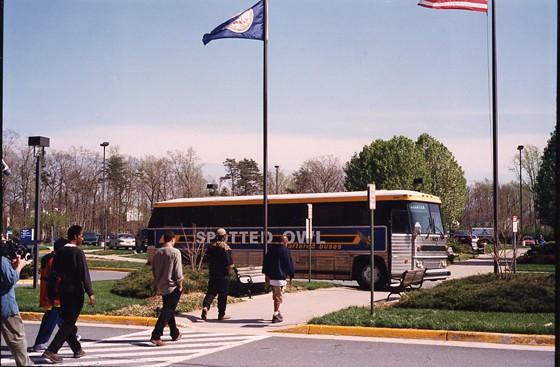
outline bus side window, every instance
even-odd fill
[[[405,210],[391,210],[391,233],[411,233],[408,216],[408,212]]]

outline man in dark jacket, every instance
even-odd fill
[[[217,240],[209,245],[206,254],[206,259],[208,263],[209,271],[209,276],[208,289],[203,302],[203,306],[201,318],[207,320],[207,314],[216,295],[218,296],[218,320],[224,320],[232,318],[226,314],[227,298],[229,292],[230,280],[230,271],[233,267],[232,257],[230,248],[226,242],[227,234],[224,228],[217,229]]]
[[[272,323],[283,322],[283,317],[280,311],[280,306],[283,301],[283,295],[285,291],[285,287],[288,283],[286,279],[289,277],[289,282],[291,283],[294,276],[294,269],[291,257],[290,251],[287,247],[288,242],[288,238],[284,235],[280,244],[271,244],[269,247],[264,259],[263,266],[263,272],[266,277],[266,281],[269,282],[272,287],[272,293],[274,305],[274,313],[272,319]]]
[[[83,250],[80,247],[83,241],[83,230],[81,226],[75,224],[69,228],[67,233],[69,242],[61,249],[56,252],[53,259],[52,269],[60,280],[58,289],[59,293],[61,312],[61,317],[63,322],[54,338],[49,346],[42,356],[54,363],[63,363],[62,359],[58,354],[59,350],[66,341],[73,352],[73,358],[80,358],[86,355],[77,339],[77,329],[76,324],[84,303],[84,292],[88,294],[89,298],[89,304],[93,305],[95,301],[89,270]]]

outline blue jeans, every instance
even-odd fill
[[[46,311],[42,318],[41,324],[35,341],[34,345],[46,344],[49,340],[57,324],[59,328],[62,324],[62,319],[60,316],[60,307],[52,307],[51,310]]]

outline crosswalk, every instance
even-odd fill
[[[217,333],[202,332],[194,330],[183,330],[183,337],[179,340],[174,342],[163,339],[167,345],[158,347],[150,343],[151,330],[142,331],[108,338],[103,340],[83,342],[82,347],[87,353],[85,357],[78,359],[72,358],[73,353],[66,345],[59,351],[59,355],[64,359],[63,365],[82,366],[121,366],[132,365],[136,367],[147,366],[162,367],[238,346],[267,338],[267,335],[240,335]],[[45,360],[40,353],[31,352],[30,357],[36,365],[51,365],[50,361]],[[2,366],[14,366],[15,362],[8,350],[2,350]]]

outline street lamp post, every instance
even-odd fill
[[[36,290],[38,282],[38,246],[40,238],[40,210],[41,174],[41,164],[45,152],[44,148],[50,146],[50,138],[39,136],[33,136],[28,138],[28,146],[33,146],[34,150],[34,155],[36,158],[36,174],[35,197],[35,218],[34,249],[33,270],[34,268],[33,287]]]
[[[280,193],[279,192],[279,188],[278,175],[279,165],[276,165],[274,166],[276,171],[275,190],[276,194]]]
[[[99,145],[103,148],[103,159],[102,186],[103,208],[103,220],[102,241],[103,249],[106,250],[107,227],[107,213],[106,206],[107,208],[106,201],[105,185],[106,175],[106,147],[109,146],[109,142],[104,142]]]
[[[519,151],[519,192],[520,198],[519,196],[520,202],[519,223],[519,231],[520,235],[519,237],[520,239],[523,232],[522,231],[522,217],[523,219],[522,210],[523,210],[522,203],[522,151],[524,147],[523,145],[519,145],[517,148]]]

